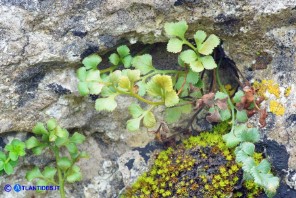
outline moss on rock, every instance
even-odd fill
[[[242,178],[242,173],[240,165],[235,162],[235,157],[232,149],[227,148],[221,136],[229,131],[229,125],[226,121],[214,127],[213,132],[203,132],[198,136],[192,136],[184,141],[175,148],[169,148],[165,151],[161,151],[156,158],[150,170],[139,177],[137,181],[130,187],[129,186],[121,197],[128,198],[136,198],[141,197],[145,198],[170,197],[209,197],[218,198],[227,197],[232,194]],[[248,182],[243,184],[244,188],[251,197],[261,193],[261,189],[252,183]],[[243,193],[234,193],[237,198]],[[257,154],[259,159],[261,155]]]

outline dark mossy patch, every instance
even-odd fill
[[[200,198],[204,197],[226,197],[231,195],[235,189],[243,187],[239,187],[242,176],[242,172],[239,165],[235,161],[235,157],[232,150],[226,147],[221,135],[229,131],[229,125],[226,121],[214,127],[212,132],[203,132],[198,136],[192,136],[176,146],[175,148],[170,147],[166,150],[160,152],[155,156],[155,160],[149,171],[140,176],[137,181],[122,194],[121,197],[131,198],[142,197],[146,198],[167,197],[196,197]],[[258,195],[263,191],[257,185],[244,185],[245,193],[252,193],[252,195]],[[258,161],[262,158],[261,154],[256,154]],[[240,194],[235,194],[235,197],[241,197]]]

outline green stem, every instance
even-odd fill
[[[222,90],[226,95],[227,93],[228,97],[227,101],[229,106],[231,110],[232,118],[232,125],[231,132],[233,132],[235,127],[235,114],[234,110],[235,108],[225,88],[221,82],[220,80],[219,73],[219,68],[221,61],[222,60],[220,60],[216,69],[215,68],[216,72],[216,76],[218,84],[220,88],[220,90]]]
[[[141,101],[151,105],[161,105],[165,103],[163,101],[155,102],[148,100],[144,98],[143,98],[137,94],[132,92],[128,92],[130,93],[126,93],[129,94],[131,96],[136,98]]]
[[[10,160],[10,157],[8,157],[5,162],[6,165]]]
[[[155,69],[154,71],[150,73],[145,76],[144,75],[141,79],[143,80],[141,81],[145,83],[147,79],[148,78],[156,74],[178,74],[183,72],[185,71],[171,70],[159,70]]]
[[[100,74],[107,73],[107,72],[111,72],[119,66],[113,65],[115,66],[112,66],[108,68],[100,70]]]
[[[65,198],[65,192],[64,187],[65,181],[62,174],[62,170],[57,166],[58,175],[59,183],[59,187],[60,187],[59,189],[61,197],[61,198]],[[52,147],[51,147],[54,152],[56,160],[57,163],[59,159],[60,159],[58,147],[54,146]]]
[[[129,91],[131,92],[125,92],[120,90],[114,86],[113,86],[116,91],[121,94],[128,95],[132,96],[132,97],[136,98],[141,101],[148,104],[153,105],[161,105],[165,103],[163,101],[155,102],[148,100],[144,98],[143,98],[137,94],[132,91],[131,88]]]
[[[197,52],[197,48],[195,48],[193,44],[192,44],[188,41],[185,39],[183,39],[183,43],[187,45],[191,48],[196,52]],[[197,54],[199,54],[198,52]]]

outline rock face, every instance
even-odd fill
[[[291,86],[292,90],[291,94],[281,101],[286,109],[285,115],[272,117],[272,123],[267,130],[263,130],[267,138],[277,141],[285,146],[290,156],[289,161],[289,170],[291,174],[287,175],[287,183],[296,189],[296,179],[292,169],[296,169],[296,96],[295,92],[296,66],[296,0],[261,0],[238,1],[230,0],[219,1],[211,0],[147,0],[143,1],[107,0],[0,0],[0,143],[1,149],[16,132],[30,132],[34,124],[38,121],[44,121],[51,117],[56,118],[63,127],[73,130],[78,129],[89,136],[85,149],[91,153],[93,158],[82,168],[87,177],[77,186],[69,187],[68,195],[77,193],[82,197],[116,197],[127,181],[126,171],[133,170],[130,174],[134,178],[138,173],[133,169],[127,169],[123,167],[127,163],[126,155],[134,159],[133,165],[145,168],[145,162],[136,151],[132,152],[131,147],[144,147],[154,136],[145,132],[133,134],[129,133],[125,130],[125,123],[129,116],[125,110],[132,99],[123,97],[119,98],[120,107],[112,113],[99,113],[94,110],[94,102],[91,98],[79,97],[76,86],[75,70],[79,67],[82,58],[94,52],[98,52],[102,54],[114,49],[118,44],[152,43],[168,41],[163,32],[163,26],[165,22],[185,20],[189,23],[190,30],[188,36],[192,36],[193,30],[202,29],[209,33],[214,33],[223,39],[225,50],[249,79],[272,79],[280,84],[281,89]],[[159,61],[157,57],[155,61],[165,67],[177,64],[175,59],[165,59],[170,56],[161,52],[157,55],[164,58]],[[23,179],[24,171],[17,176],[7,177],[0,182],[1,186],[14,179],[26,183]],[[259,70],[251,70],[257,60],[257,65],[267,69]],[[258,60],[259,53],[264,55]],[[16,194],[12,197],[21,196],[21,194]]]

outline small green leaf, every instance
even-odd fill
[[[130,67],[132,63],[133,58],[131,57],[133,56],[129,55],[125,57],[122,59],[122,62],[125,68],[130,68]]]
[[[26,178],[28,181],[32,181],[33,179],[41,177],[42,178],[43,176],[40,171],[38,167],[35,167],[31,170],[29,172],[28,170],[26,174]]]
[[[248,172],[243,172],[243,180],[248,181],[253,180],[253,176]]]
[[[45,127],[43,123],[39,122],[34,126],[34,127],[32,131],[34,131],[32,132],[38,135],[41,134],[47,134],[48,132]]]
[[[265,159],[263,159],[259,164],[257,167],[257,171],[258,170],[263,173],[266,174],[270,172],[271,168],[271,166],[269,162]]]
[[[7,175],[11,175],[13,172],[14,171],[12,165],[9,163],[5,163],[4,166],[4,171],[5,171]]]
[[[88,82],[98,82],[100,79],[100,71],[98,70],[92,70],[94,69],[87,71],[86,80]]]
[[[77,181],[80,181],[82,178],[82,176],[80,172],[76,173],[73,173],[67,176],[67,178],[66,178],[69,183],[73,183]]]
[[[184,62],[181,58],[179,54],[178,59],[178,63],[181,67],[185,67],[185,63]]]
[[[155,69],[152,64],[152,56],[148,54],[144,54],[144,55],[134,57],[132,61],[132,65],[137,69],[140,70],[143,75],[145,75],[151,71]]]
[[[165,106],[167,107],[171,107],[175,105],[179,102],[179,98],[177,94],[173,89],[172,91],[166,92],[165,97]]]
[[[93,94],[97,95],[101,93],[101,91],[104,86],[105,85],[97,82],[89,82],[88,85],[89,90],[89,94]]]
[[[192,50],[186,50],[184,51],[180,54],[180,56],[181,60],[188,64],[189,64],[197,60],[197,58],[198,58],[196,53]],[[191,70],[195,71],[194,69]]]
[[[176,122],[180,119],[181,115],[181,112],[178,107],[174,107],[172,108],[166,108],[165,111],[165,121],[169,124],[175,123]]]
[[[205,69],[211,70],[217,67],[217,65],[212,56],[203,56],[205,57],[201,57],[200,60],[202,63]]]
[[[47,144],[45,143],[40,144],[39,146],[32,148],[33,153],[36,155],[40,155],[42,152],[47,146]]]
[[[205,40],[207,35],[206,34],[204,31],[200,30],[199,30],[195,33],[194,37],[197,47],[201,47],[201,45],[204,41]]]
[[[255,165],[250,171],[251,175],[253,176],[254,180],[255,183],[261,186],[264,186],[264,181],[262,179],[264,178],[262,178],[260,173],[257,169]]]
[[[128,77],[126,76],[122,76],[119,81],[119,85],[118,83],[119,87],[121,87],[123,89],[129,90],[131,87],[131,83]]]
[[[176,122],[181,118],[181,114],[183,113],[187,114],[191,112],[192,110],[192,105],[190,104],[186,105],[180,106],[177,107],[167,108],[165,110],[165,121],[169,124],[175,123]]]
[[[66,170],[71,167],[72,163],[71,164],[71,160],[70,160],[66,157],[61,157],[61,158],[57,160],[57,163],[58,167],[62,169],[62,170]]]
[[[222,121],[229,120],[227,119],[231,118],[231,113],[229,109],[224,109],[226,110],[219,110],[219,113]]]
[[[16,161],[18,158],[18,154],[14,152],[9,152],[9,157],[12,161]]]
[[[205,42],[198,47],[198,52],[204,55],[208,55],[212,53],[214,48],[218,46],[220,42],[220,39],[215,35],[211,34]]]
[[[89,92],[88,83],[86,82],[79,82],[78,85],[78,89],[79,93],[81,96],[85,96],[89,94]]]
[[[77,76],[80,81],[85,81],[87,72],[86,73],[86,68],[84,67],[80,67],[77,71]]]
[[[241,149],[241,147],[238,147],[235,149],[236,161],[237,163],[241,163],[242,162],[248,158],[250,157],[246,154],[248,153],[246,153]]]
[[[76,144],[82,144],[85,140],[86,139],[85,136],[77,132],[75,132],[70,139],[70,141]]]
[[[5,160],[4,162],[1,158],[0,161],[0,170],[1,172],[4,168]]]
[[[141,74],[140,70],[128,70],[127,73],[127,75],[129,79],[131,82],[135,82],[139,80],[140,80],[140,74]]]
[[[68,144],[69,140],[68,138],[63,138],[57,137],[55,141],[55,145],[58,147],[64,146],[64,145]]]
[[[114,93],[109,87],[105,86],[104,86],[101,91],[100,95],[103,97],[108,97],[114,94]]]
[[[222,92],[218,92],[220,91],[216,92],[215,96],[215,100],[220,99],[224,99],[228,97],[228,95]]]
[[[36,181],[36,185],[39,186],[48,186],[48,184],[45,180],[41,179],[39,179]],[[35,190],[40,193],[44,193],[47,191],[43,190],[37,189]]]
[[[259,141],[260,139],[260,135],[258,129],[254,128],[250,128],[248,129],[242,133],[240,135],[241,140],[245,142],[251,142],[255,143]]]
[[[127,121],[127,129],[130,131],[135,131],[139,129],[140,125],[141,118],[133,118],[135,119],[131,119]]]
[[[241,98],[244,96],[244,92],[240,90],[236,92],[233,98],[233,100],[236,104],[237,103],[241,102]]]
[[[56,127],[56,131],[55,135],[61,138],[67,138],[69,136],[69,132],[65,129],[62,128],[58,126]]]
[[[78,150],[77,146],[73,143],[68,143],[66,146],[67,150],[68,148],[69,153],[73,153],[71,154],[76,153],[78,152]]]
[[[146,113],[143,119],[143,123],[145,127],[150,128],[154,127],[156,124],[156,120],[154,114],[150,111]]]
[[[199,77],[198,73],[195,72],[191,70],[189,70],[189,71],[186,78],[186,82],[189,83],[195,84],[199,81]]]
[[[117,49],[117,51],[121,58],[122,58],[130,54],[130,50],[129,49],[126,45],[121,45],[123,46],[119,46]]]
[[[166,33],[169,37],[173,37],[175,36],[183,39],[188,28],[188,26],[186,22],[187,21],[179,21],[181,22],[171,23],[166,23],[164,26],[164,27]]]
[[[140,106],[141,105],[135,104],[137,103],[132,103],[128,108],[129,111],[133,118],[137,118],[141,116],[142,115],[144,111]]]
[[[18,158],[18,156],[24,156],[26,154],[25,149],[25,143],[17,139],[13,139],[11,143],[6,145],[5,148],[6,151],[9,151],[9,157],[12,159],[10,160],[16,161]]]
[[[79,158],[89,158],[90,156],[84,151],[83,151],[79,154]]]
[[[250,172],[253,167],[256,166],[254,159],[251,157],[246,157],[248,158],[244,159],[243,163],[242,168],[245,172]]]
[[[266,179],[267,181],[264,187],[265,187],[265,192],[268,196],[269,198],[274,196],[276,194],[277,190],[277,189],[279,186],[280,181],[278,177],[274,177],[274,176],[270,174],[266,174],[269,175],[268,179]]]
[[[6,156],[4,152],[0,151],[0,160],[6,161]]]
[[[147,83],[147,91],[150,95],[155,96],[159,96],[164,97],[165,92],[171,92],[173,89],[172,79],[171,76],[166,75],[162,75],[158,74],[154,76],[153,76],[151,80]]]
[[[85,58],[84,58],[82,62],[83,64],[86,68],[87,69],[92,69],[96,70],[98,65],[102,60],[102,59],[99,55],[93,54],[89,56]]]
[[[248,121],[248,117],[246,111],[247,110],[243,110],[241,111],[237,111],[236,118],[238,122],[247,122]]]
[[[118,54],[114,53],[110,55],[109,58],[110,63],[114,65],[118,65],[120,61],[120,56],[119,58]]]
[[[56,133],[55,135],[55,131],[51,131],[49,135],[49,140],[50,142],[54,142],[57,138]]]
[[[117,101],[116,103],[115,98],[116,94],[112,95],[106,98],[101,98],[97,99],[95,103],[95,107],[97,111],[105,111],[103,110],[111,112],[112,111],[117,107]]]
[[[31,149],[39,145],[40,143],[37,138],[36,138],[34,136],[30,137],[27,141],[26,139],[25,145],[26,143],[26,148],[29,149]]]
[[[110,83],[111,81],[114,85],[118,85],[116,84],[118,83],[121,76],[121,71],[119,70],[117,70],[111,73],[109,79],[110,79]]]
[[[177,38],[171,38],[168,43],[167,46],[167,50],[168,52],[177,53],[182,51],[182,49],[183,41]]]
[[[232,148],[239,144],[240,143],[240,139],[231,132],[228,133],[224,135],[223,134],[223,139],[226,143],[226,145],[228,148]]]
[[[139,81],[139,83],[138,81],[136,85],[138,86],[138,95],[143,96],[146,94],[146,85],[143,81]]]
[[[196,61],[191,62],[189,66],[190,66],[190,67],[193,71],[198,73],[199,72],[203,71],[204,69],[204,67],[201,61],[200,60],[196,60]]]
[[[252,157],[255,151],[255,145],[252,143],[248,142],[245,142],[241,143],[240,147],[242,148],[242,152],[243,151],[247,154]]]
[[[42,174],[44,177],[50,180],[54,180],[53,179],[57,171],[57,169],[53,167],[49,166],[46,166],[43,171]]]
[[[56,120],[52,118],[48,120],[47,123],[47,127],[49,131],[50,131],[54,130],[57,126]]]
[[[184,76],[180,76],[175,84],[175,89],[179,90],[179,88],[180,90],[185,80],[185,77]]]

